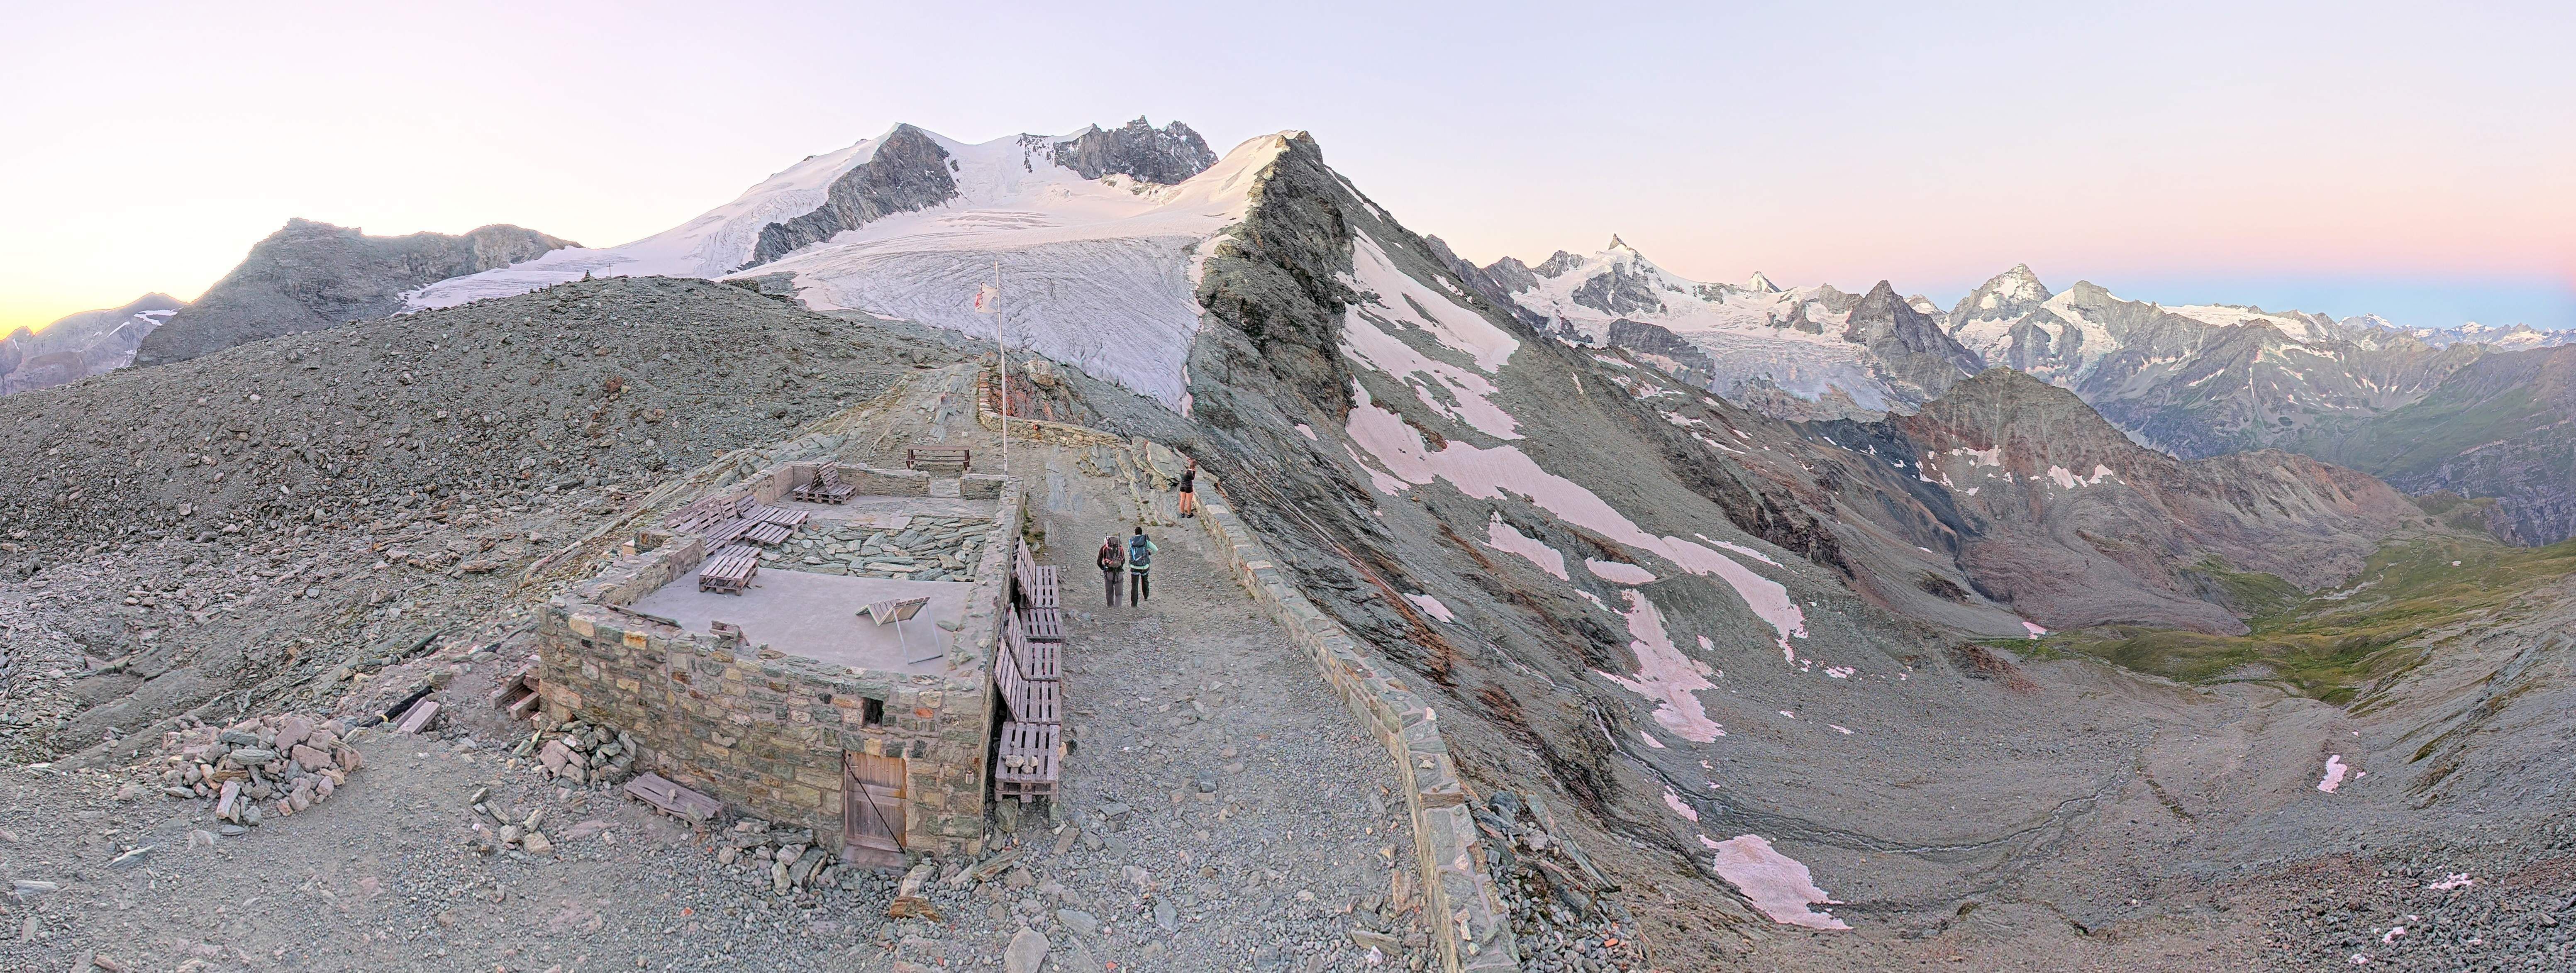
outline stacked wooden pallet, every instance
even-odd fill
[[[1063,752],[1061,726],[1062,629],[1056,604],[1055,567],[1038,564],[1023,543],[1015,554],[1014,579],[1025,605],[1019,610],[1006,614],[994,669],[996,683],[1009,714],[1001,730],[994,774],[996,798],[1015,797],[1024,802],[1055,795]],[[1042,623],[1050,639],[1033,638],[1031,629]]]
[[[747,588],[757,571],[759,555],[757,549],[748,545],[733,544],[708,557],[702,565],[699,576],[700,591],[739,595]]]
[[[853,487],[840,482],[838,466],[826,464],[819,468],[815,479],[794,488],[790,494],[798,500],[837,505],[846,503],[855,491]]]

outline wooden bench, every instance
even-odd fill
[[[1021,609],[1016,614],[1021,627],[1029,641],[1040,643],[1059,643],[1065,641],[1064,629],[1061,619],[1061,610],[1056,608],[1032,608]]]
[[[854,492],[854,488],[840,482],[838,467],[832,464],[826,464],[819,467],[815,479],[797,487],[790,493],[794,498],[804,501],[837,505],[846,503]]]
[[[746,589],[757,572],[758,550],[746,545],[735,544],[727,547],[708,557],[701,567],[699,581],[700,591],[739,595]]]
[[[1013,718],[1030,723],[1060,723],[1060,683],[1053,681],[1032,681],[1024,675],[1022,664],[1005,643],[998,652],[994,670],[995,684]]]
[[[964,447],[912,447],[907,449],[907,469],[934,472],[951,472],[962,473],[971,471],[971,451]]]
[[[1009,617],[1004,626],[1004,636],[1010,651],[1010,656],[1017,664],[1024,677],[1032,681],[1057,681],[1061,679],[1060,642],[1036,642],[1028,640],[1016,614]]]
[[[1016,600],[1030,607],[1046,609],[1060,608],[1057,566],[1039,564],[1023,541],[1017,548],[1014,565],[1014,578],[1017,584]]]
[[[1014,797],[1025,803],[1036,797],[1052,797],[1056,790],[1063,751],[1060,725],[1005,721],[999,739],[999,753],[994,772],[996,799]]]

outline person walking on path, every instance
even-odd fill
[[[1194,483],[1198,465],[1192,458],[1180,476],[1178,488],[1178,509],[1180,516],[1187,518],[1194,517],[1197,507],[1194,491]]]
[[[1107,606],[1113,608],[1119,605],[1121,581],[1120,576],[1126,566],[1126,547],[1113,535],[1105,537],[1098,553],[1098,565],[1103,572],[1106,592]]]
[[[1158,550],[1157,546],[1146,534],[1141,524],[1128,540],[1126,546],[1126,563],[1131,585],[1129,604],[1139,608],[1150,598],[1150,581],[1149,572],[1153,554]]]

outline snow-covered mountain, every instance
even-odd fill
[[[1665,270],[1614,235],[1607,247],[1586,257],[1560,251],[1533,267],[1508,256],[1485,268],[1452,267],[1481,286],[1489,298],[1523,309],[1531,321],[1563,338],[1596,346],[1618,346],[1649,357],[1669,372],[1739,402],[1756,403],[1781,416],[1826,418],[1911,411],[1984,364],[1945,334],[1937,307],[1921,297],[1899,298],[1885,281],[1866,294],[1851,294],[1828,285],[1783,289],[1758,272],[1742,284],[1704,283]]]
[[[145,338],[186,304],[165,294],[151,293],[118,308],[77,312],[37,330],[22,327],[0,338],[0,395],[52,387],[128,365]]]
[[[2422,327],[2401,329],[2409,336],[2437,348],[2464,343],[2477,343],[2510,350],[2553,347],[2576,343],[2576,329],[2537,329],[2521,323],[2500,327],[2468,322],[2452,328],[2434,328]],[[2393,329],[2397,327],[2374,315],[2342,319],[2345,327],[2371,327]]]
[[[1115,130],[1090,127],[1062,136],[1020,135],[969,145],[905,124],[839,151],[808,158],[688,223],[632,243],[599,249],[569,248],[509,267],[439,282],[408,296],[412,309],[445,307],[593,276],[644,275],[783,280],[809,308],[898,318],[989,337],[1001,326],[1012,345],[1027,347],[1178,408],[1186,405],[1186,363],[1201,311],[1194,294],[1210,241],[1243,218],[1259,173],[1283,150],[1290,133],[1257,137],[1219,158],[1184,124],[1152,127],[1141,118]],[[979,313],[974,297],[1000,274],[999,312]]]

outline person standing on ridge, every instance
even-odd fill
[[[1150,582],[1149,573],[1152,556],[1159,548],[1146,534],[1141,524],[1128,540],[1126,554],[1127,569],[1131,582],[1130,605],[1141,608],[1150,596]]]
[[[1181,517],[1190,518],[1195,516],[1197,505],[1194,493],[1194,483],[1198,465],[1192,458],[1180,476],[1178,488],[1178,510]]]
[[[1107,606],[1113,608],[1119,605],[1121,580],[1120,576],[1126,565],[1125,546],[1113,535],[1105,536],[1097,557],[1099,567],[1103,571],[1106,593]]]

